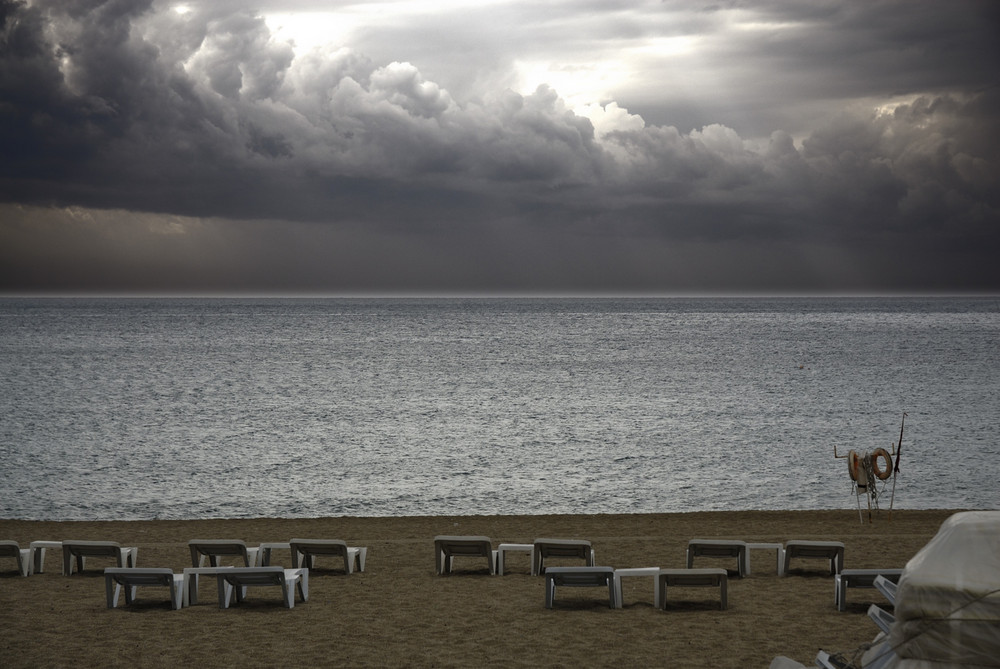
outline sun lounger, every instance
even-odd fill
[[[805,665],[785,656],[778,656],[773,659],[768,668],[769,669],[807,669]]]
[[[26,577],[32,574],[32,557],[30,548],[21,549],[16,541],[5,540],[0,542],[0,558],[6,557],[15,559],[18,571],[22,576]]]
[[[666,593],[667,587],[716,587],[720,589],[721,610],[727,609],[728,572],[721,568],[702,568],[700,569],[661,569],[657,578],[657,590],[655,598],[661,608],[666,608]]]
[[[200,567],[205,566],[206,558],[212,567],[220,566],[219,561],[220,557],[230,557],[242,562],[245,567],[256,567],[260,548],[254,547],[248,547],[242,540],[192,540],[188,542],[193,567]]]
[[[315,557],[320,556],[334,556],[342,559],[345,572],[351,575],[356,565],[359,572],[364,572],[367,551],[367,547],[349,547],[343,540],[299,539],[292,539],[289,543],[293,568],[298,568],[300,564],[310,569],[314,569]]]
[[[615,609],[618,601],[613,567],[587,566],[573,566],[569,567],[550,567],[545,570],[545,608],[552,609],[557,586],[574,587],[608,587],[609,607]]]
[[[892,624],[896,621],[893,615],[873,603],[868,609],[867,615],[872,619],[882,632],[889,635]]]
[[[172,609],[177,610],[182,608],[184,600],[184,574],[174,574],[170,568],[106,568],[104,572],[107,602],[107,608],[116,608],[121,589],[124,588],[126,605],[130,605],[135,601],[137,586],[157,586],[170,588],[170,598]]]
[[[595,562],[594,551],[589,541],[581,540],[571,540],[539,538],[533,542],[532,559],[532,575],[541,575],[545,570],[544,561],[549,558],[560,558],[581,559],[585,561],[586,566],[594,566]]]
[[[821,669],[851,669],[855,667],[862,667],[866,669],[884,669],[888,667],[897,665],[897,658],[895,653],[883,636],[879,635],[873,645],[865,651],[857,663],[852,663],[851,659],[838,654],[833,654],[820,650],[815,659],[815,665]],[[930,666],[928,665],[920,664],[916,666]],[[945,665],[949,667],[958,665]]]
[[[135,567],[137,556],[137,547],[122,547],[117,542],[101,541],[62,541],[61,545],[63,553],[63,574],[68,575],[73,573],[74,561],[77,571],[83,572],[85,565],[86,557],[102,557],[114,559],[118,568]]]
[[[483,557],[488,561],[490,574],[495,574],[496,566],[496,551],[492,549],[491,539],[484,536],[453,536],[439,535],[434,538],[435,552],[435,561],[436,573],[440,574],[452,572],[454,557]]]
[[[899,569],[844,569],[835,576],[835,604],[840,611],[846,611],[846,597],[848,588],[873,588],[876,577],[881,576],[893,582],[898,582],[903,570]]]
[[[844,557],[844,544],[840,542],[792,540],[786,542],[783,551],[783,574],[788,575],[790,561],[795,558],[816,559],[825,559],[829,561],[831,575],[839,574],[843,567]]]
[[[287,569],[275,565],[275,567],[253,567],[221,569],[217,573],[219,592],[219,600],[220,608],[229,608],[234,593],[237,602],[244,602],[247,587],[268,586],[278,586],[282,588],[283,601],[286,608],[293,608],[295,603],[295,592],[297,587],[302,602],[308,601],[308,578],[309,570],[305,568]]]
[[[831,654],[825,651],[820,650],[817,655],[815,662],[817,667],[821,669],[848,669],[852,666],[847,660],[841,660],[839,656]]]
[[[895,581],[880,575],[873,580],[873,586],[888,600],[890,604],[895,605],[898,588],[898,579]]]
[[[723,558],[736,557],[738,572],[741,578],[746,576],[749,557],[746,542],[737,540],[721,540],[691,539],[688,544],[686,555],[686,561],[688,570],[693,567],[694,558],[700,556],[716,558]]]

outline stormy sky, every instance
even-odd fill
[[[583,0],[436,2],[69,0],[0,0],[0,293],[305,294],[660,294],[1000,292],[1000,3],[989,0],[847,0],[724,2]]]

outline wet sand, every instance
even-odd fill
[[[25,548],[33,540],[107,540],[138,547],[138,567],[190,567],[188,539],[241,539],[248,543],[285,542],[294,537],[338,539],[369,548],[365,573],[346,575],[330,560],[320,560],[310,576],[310,601],[285,610],[277,588],[252,588],[245,603],[225,611],[219,608],[214,579],[202,579],[198,605],[172,612],[165,588],[140,588],[133,607],[106,609],[103,570],[111,561],[90,558],[85,573],[61,576],[59,555],[49,551],[45,572],[25,579],[16,574],[13,559],[0,560],[0,665],[7,667],[212,667],[253,666],[438,667],[500,666],[509,667],[767,667],[776,655],[785,655],[811,667],[817,650],[848,651],[872,639],[878,630],[865,614],[870,603],[888,606],[876,590],[851,589],[846,613],[834,606],[834,580],[820,560],[797,560],[786,578],[776,576],[774,551],[752,551],[752,575],[740,580],[734,559],[699,559],[695,565],[729,569],[729,609],[721,611],[716,588],[670,589],[667,611],[654,608],[651,576],[623,579],[624,610],[609,609],[605,590],[589,588],[560,589],[553,610],[544,608],[543,577],[531,577],[527,554],[509,554],[505,576],[490,576],[484,561],[458,560],[453,575],[435,575],[432,538],[437,534],[489,536],[494,543],[529,543],[536,537],[590,539],[599,566],[684,568],[686,543],[693,538],[720,538],[779,544],[791,539],[843,541],[846,568],[901,567],[929,540],[952,511],[883,511],[872,523],[860,522],[856,509],[834,511],[768,511],[566,516],[490,516],[74,522],[0,521],[0,539],[13,539]],[[271,563],[291,566],[288,550],[277,550]]]

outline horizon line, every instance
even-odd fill
[[[630,291],[434,291],[347,291],[343,292],[279,291],[214,291],[198,292],[148,291],[22,291],[9,293],[0,291],[0,299],[263,299],[710,299],[845,298],[1000,298],[1000,291],[806,291],[680,291],[676,292]]]

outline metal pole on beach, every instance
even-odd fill
[[[893,473],[893,485],[890,502],[889,518],[891,521],[894,502],[894,497],[897,477],[899,472],[899,463],[901,456],[901,449],[903,437],[903,431],[905,423],[906,412],[903,412],[899,440],[896,446],[896,458]]]

